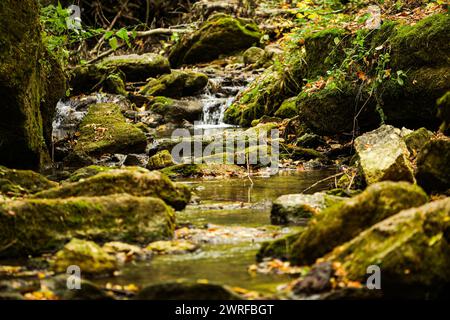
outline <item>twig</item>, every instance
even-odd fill
[[[302,193],[304,193],[310,190],[320,184],[324,182],[329,180],[334,179],[341,176],[345,174],[345,172],[341,172],[341,173],[336,174],[328,177],[319,181],[318,181],[309,187],[302,191]]]

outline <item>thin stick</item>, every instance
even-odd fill
[[[329,180],[334,179],[341,176],[345,174],[345,172],[340,172],[342,173],[336,174],[326,178],[319,181],[318,181],[309,187],[302,191],[302,193],[304,193],[310,190],[320,184]]]

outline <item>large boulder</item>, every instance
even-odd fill
[[[117,270],[118,262],[115,257],[109,254],[94,242],[90,241],[82,240],[74,238],[60,250],[56,254],[51,264],[53,270],[58,273],[66,273],[69,266],[78,266],[83,274],[92,275],[110,275]]]
[[[37,0],[29,0],[19,1],[6,0],[0,2],[0,98],[2,102],[0,109],[2,116],[0,120],[0,164],[13,168],[28,169],[38,169],[50,160],[48,151],[51,144],[51,126],[57,102],[65,93],[65,78],[60,66],[43,45],[39,17],[39,8]]]
[[[386,218],[395,214],[402,210],[422,205],[428,201],[426,193],[419,187],[406,182],[380,182],[370,186],[362,193],[350,199],[341,202],[323,211],[312,219],[305,230],[291,248],[290,257],[291,261],[300,265],[306,265],[312,263],[318,258],[330,251],[335,247],[351,239],[367,228]]]
[[[421,298],[439,295],[440,290],[450,282],[450,240],[449,236],[450,216],[450,197],[420,207],[402,211],[395,215],[378,223],[360,234],[350,241],[336,248],[322,260],[341,263],[342,268],[350,280],[363,281],[368,277],[367,268],[372,265],[380,266],[382,290],[385,296],[398,295],[404,298],[405,294],[410,295],[417,291],[421,292]]]
[[[112,75],[122,75],[124,80],[131,82],[147,81],[147,79],[170,73],[170,64],[168,60],[162,56],[151,53],[147,53],[142,55],[133,54],[129,55],[109,57],[96,64],[78,67],[73,70],[71,80],[71,86],[75,93],[88,93],[99,88],[105,81],[107,85],[108,77]]]
[[[80,154],[85,154],[91,156],[100,156],[106,153],[144,153],[147,143],[146,137],[144,133],[132,124],[128,123],[126,119],[122,114],[119,106],[115,104],[104,103],[92,105],[89,109],[88,113],[83,120],[79,129],[80,135],[74,148],[74,152]]]
[[[377,182],[389,180],[392,181],[404,181],[415,182],[412,166],[409,160],[410,153],[405,142],[402,137],[400,130],[388,125],[384,125],[373,131],[366,133],[355,140],[355,148],[360,161],[360,165],[367,184],[372,184]]]
[[[87,196],[87,197],[126,193],[136,196],[151,197],[156,197],[160,198],[173,207],[178,210],[182,210],[190,202],[190,191],[186,186],[173,183],[167,176],[157,171],[149,171],[142,168],[136,169],[112,170],[100,173],[89,178],[81,180],[77,182],[64,184],[58,187],[37,193],[34,197],[44,199],[51,199]]]
[[[0,202],[0,246],[2,250],[0,255],[4,257],[13,257],[40,254],[60,249],[66,242],[74,237],[99,241],[125,241],[145,244],[152,241],[169,239],[173,236],[175,216],[172,209],[159,199],[150,197],[138,197],[123,194],[100,197],[85,197],[62,199],[39,199],[9,200]]]
[[[43,176],[33,171],[29,170],[20,170],[10,169],[0,166],[0,194],[4,194],[9,195],[16,196],[20,195],[37,193],[37,192],[57,186],[57,183],[53,182],[49,180]]]
[[[418,184],[424,188],[428,192],[444,192],[450,189],[450,138],[444,137],[439,139],[433,140],[426,144],[421,150],[417,159],[417,167],[416,176]]]
[[[211,300],[239,300],[243,298],[239,296],[226,287],[221,285],[209,283],[204,283],[188,282],[173,282],[157,284],[149,286],[143,289],[136,297],[137,300]]]
[[[311,195],[303,194],[296,194],[284,195],[276,199],[273,203],[271,211],[271,222],[276,225],[297,224],[302,224],[315,215],[326,208],[331,206],[345,199],[343,198],[325,194],[327,193],[320,192]]]
[[[202,73],[191,71],[185,71],[173,70],[170,74],[164,75],[156,79],[151,79],[146,86],[142,88],[141,93],[148,96],[162,96],[176,98],[187,96],[192,96],[198,93],[206,87],[208,83],[208,77]]]
[[[234,18],[226,15],[215,15],[207,21],[196,31],[192,34],[184,36],[171,52],[169,58],[172,67],[177,67],[183,64],[194,64],[200,62],[207,62],[215,59],[222,55],[229,54],[239,50],[246,49],[260,42],[261,34],[256,24],[247,20]]]

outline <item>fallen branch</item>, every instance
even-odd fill
[[[342,176],[346,173],[345,172],[341,172],[341,173],[336,174],[328,177],[319,181],[318,181],[309,187],[302,191],[302,193],[304,193],[310,190],[320,184],[329,180],[334,179],[338,177]]]

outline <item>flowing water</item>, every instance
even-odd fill
[[[201,231],[192,239],[201,244],[199,251],[187,254],[155,256],[149,261],[126,264],[119,277],[97,280],[103,285],[109,282],[123,285],[132,283],[142,286],[168,281],[185,280],[197,281],[201,280],[254,290],[268,294],[275,292],[278,285],[288,282],[290,278],[286,275],[265,275],[248,273],[248,267],[256,262],[256,255],[263,241],[270,240],[295,231],[299,227],[278,227],[270,225],[270,217],[271,201],[284,194],[299,193],[317,181],[333,174],[335,170],[323,170],[306,172],[285,171],[269,178],[253,178],[254,185],[247,179],[232,179],[197,181],[191,180],[183,182],[194,188],[200,200],[200,204],[190,205],[182,212],[177,212],[177,225]],[[323,189],[325,185],[318,185],[312,192]]]

